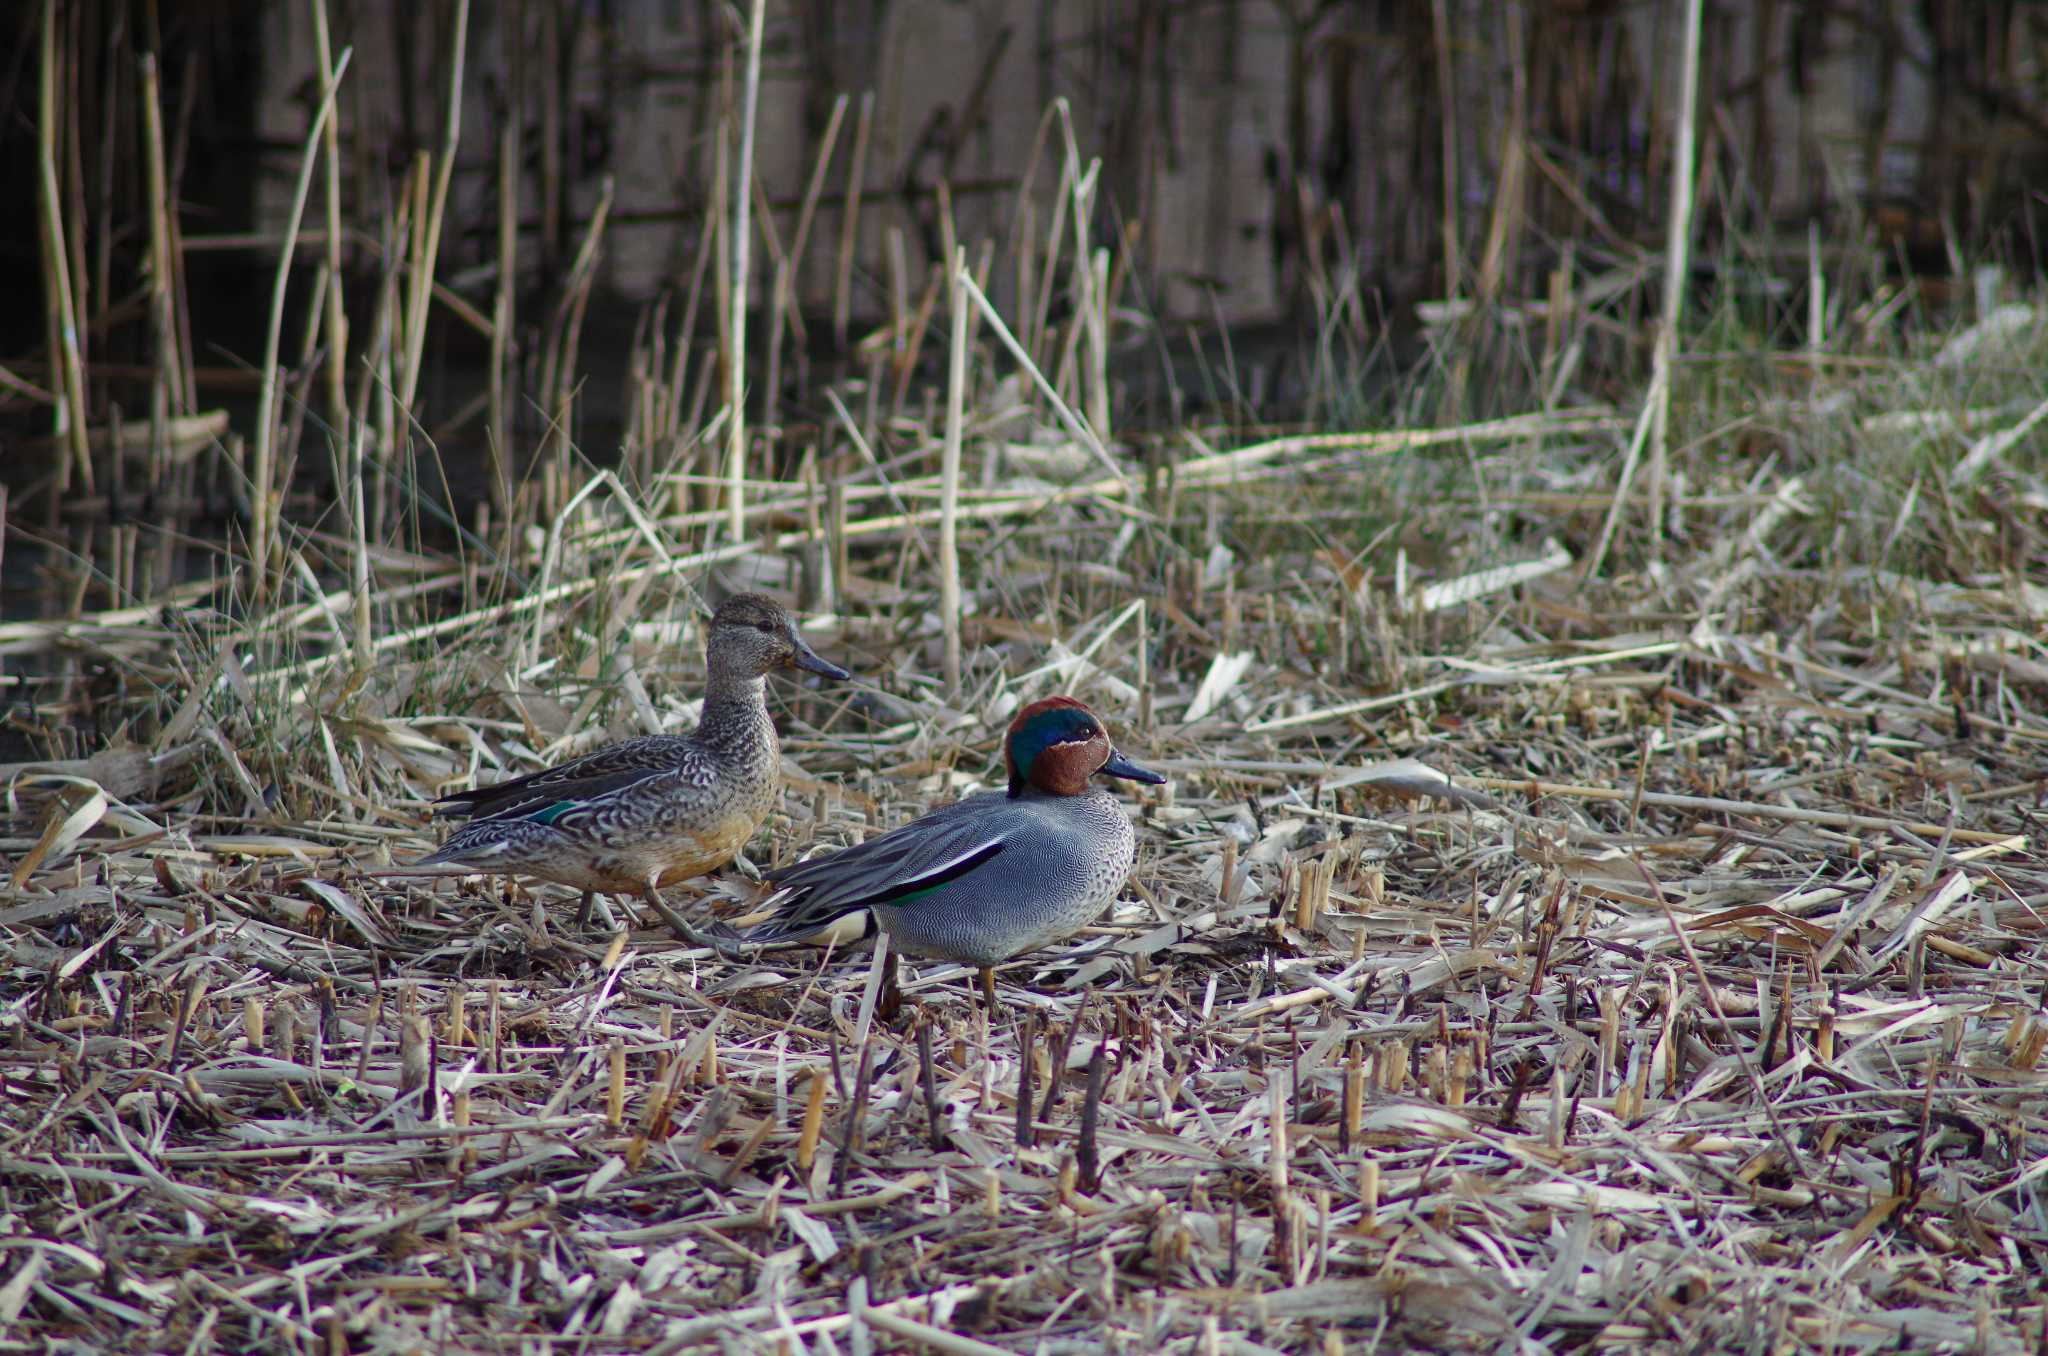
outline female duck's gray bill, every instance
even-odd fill
[[[800,636],[793,636],[794,646],[790,662],[795,667],[834,680],[846,680],[852,676],[849,671],[827,661],[815,653]]]
[[[1098,771],[1103,774],[1149,784],[1164,784],[1168,779],[1162,774],[1135,764],[1112,746],[1109,758]]]

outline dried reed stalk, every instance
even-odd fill
[[[57,27],[64,10],[57,0],[44,0],[40,36],[37,130],[37,195],[39,238],[41,243],[48,349],[55,359],[57,404],[55,428],[69,455],[59,459],[54,492],[59,498],[68,490],[73,472],[88,493],[95,487],[88,433],[84,370],[80,352],[80,332],[57,168],[59,121],[59,88],[70,68],[60,61]]]
[[[745,414],[746,326],[749,285],[753,167],[765,0],[750,0],[745,42],[745,72],[733,224],[727,400],[728,416],[725,502],[729,532],[736,543],[746,538],[745,483],[747,456],[747,430]]]
[[[250,490],[253,520],[250,547],[250,561],[255,595],[261,599],[269,596],[270,567],[277,527],[277,498],[281,490],[274,486],[276,442],[279,413],[279,356],[289,275],[296,240],[309,193],[320,142],[353,51],[344,48],[324,85],[312,126],[304,145],[272,289],[258,401],[254,466]]]
[[[509,396],[513,337],[515,333],[519,263],[519,213],[522,201],[523,124],[529,63],[525,41],[525,0],[509,0],[500,16],[509,84],[497,150],[497,253],[490,354],[488,436],[493,510],[501,520],[510,518],[513,492],[511,440],[513,436]]]
[[[1455,60],[1448,14],[1449,0],[1432,0],[1431,15],[1439,114],[1440,141],[1441,207],[1439,217],[1444,279],[1444,296],[1449,300],[1459,296],[1462,285],[1462,252],[1459,222],[1460,177],[1458,148],[1459,138],[1456,91]]]
[[[962,445],[968,377],[968,308],[964,289],[973,283],[967,272],[965,250],[956,248],[950,257],[948,304],[951,323],[945,431],[942,451],[939,558],[942,624],[944,636],[944,679],[949,696],[959,694],[961,675],[961,602],[958,545],[958,511]]]
[[[169,454],[170,423],[174,410],[181,408],[184,385],[176,319],[177,255],[173,246],[172,217],[163,136],[160,77],[154,53],[145,53],[139,58],[149,241],[147,268],[150,305],[152,361],[150,421],[150,489],[153,495],[163,489],[164,463]]]
[[[341,218],[341,169],[337,118],[330,117],[323,126],[325,178],[324,191],[327,294],[324,307],[326,352],[323,370],[327,400],[327,436],[338,469],[351,443],[345,376],[347,361],[347,319],[343,293],[342,223]],[[336,69],[332,54],[326,0],[314,0],[313,9],[316,56],[323,88],[336,82]],[[337,474],[336,483],[346,483],[343,475]]]
[[[449,49],[449,78],[442,110],[442,141],[434,161],[432,197],[415,217],[418,245],[407,291],[397,403],[409,418],[413,416],[418,385],[425,358],[427,320],[461,131],[469,0],[456,0]]]
[[[1666,491],[1671,373],[1690,275],[1689,254],[1694,212],[1694,168],[1697,145],[1697,118],[1703,0],[1685,0],[1679,98],[1667,224],[1663,297],[1653,356],[1651,402],[1654,411],[1651,431],[1647,523],[1652,550],[1661,550],[1663,535],[1662,509]],[[1626,494],[1626,480],[1618,488],[1618,496]]]
[[[1665,257],[1662,319],[1654,340],[1651,384],[1626,449],[1617,485],[1594,548],[1586,555],[1580,577],[1590,579],[1598,573],[1625,508],[1643,449],[1651,447],[1651,483],[1647,509],[1649,534],[1653,549],[1660,543],[1665,451],[1662,440],[1667,429],[1672,365],[1687,278],[1693,187],[1694,126],[1696,119],[1700,10],[1698,0],[1686,0],[1686,21],[1676,136],[1677,150],[1672,171]]]
[[[852,276],[859,234],[859,225],[874,104],[874,93],[870,90],[862,93],[849,166],[836,256],[833,311],[833,330],[836,341],[843,348],[847,345],[850,321]]]

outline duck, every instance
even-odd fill
[[[857,845],[807,859],[770,875],[769,916],[739,936],[742,943],[762,945],[811,937],[861,909],[900,952],[977,967],[983,999],[993,1009],[995,965],[1067,938],[1097,917],[1121,889],[1135,861],[1135,834],[1119,799],[1090,781],[1096,774],[1159,786],[1168,779],[1119,753],[1096,714],[1072,696],[1052,696],[1024,705],[1008,727],[1004,743],[1008,788],[978,792]]]
[[[750,840],[778,799],[781,769],[779,740],[764,697],[768,673],[796,669],[836,681],[851,678],[849,671],[820,657],[801,636],[792,618],[775,600],[760,593],[740,592],[723,599],[706,628],[706,683],[701,719],[688,735],[659,735],[626,740],[541,771],[441,797],[434,803],[442,814],[467,816],[470,821],[413,866],[455,866],[486,874],[522,875],[582,891],[577,925],[586,926],[597,893],[638,894],[681,936],[692,937],[691,929],[660,897],[661,888],[722,868]]]

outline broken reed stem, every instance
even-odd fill
[[[1354,1040],[1345,1066],[1341,1116],[1339,1127],[1339,1152],[1348,1152],[1357,1143],[1362,1127],[1363,1101],[1365,1078],[1361,1048]]]
[[[1035,1097],[1035,1057],[1037,1018],[1035,1013],[1027,1013],[1019,1030],[1018,1045],[1018,1081],[1015,1095],[1014,1138],[1019,1148],[1031,1148],[1035,1141],[1035,1130],[1032,1116]]]
[[[937,1091],[933,1059],[932,1038],[932,1023],[928,1020],[920,1020],[917,1027],[917,1045],[919,1061],[919,1087],[926,1107],[929,1142],[934,1152],[943,1152],[946,1146],[943,1124],[943,1114]]]
[[[942,621],[944,636],[944,679],[948,696],[958,696],[961,679],[961,602],[958,550],[958,499],[967,378],[969,314],[963,290],[969,284],[965,248],[956,248],[949,262],[951,281],[948,291],[951,331],[945,433],[942,453],[939,558]]]
[[[1806,347],[1810,357],[1818,358],[1826,348],[1826,276],[1822,257],[1818,217],[1809,217],[1807,225],[1808,292]]]
[[[1104,1081],[1107,1068],[1106,1041],[1098,1041],[1088,1063],[1086,1087],[1080,1120],[1076,1157],[1077,1183],[1082,1192],[1093,1193],[1099,1188],[1101,1165],[1097,1140]]]
[[[820,1067],[811,1072],[806,1104],[797,1147],[796,1161],[800,1171],[808,1172],[812,1166],[822,1129],[829,1075],[826,1069]]]
[[[911,326],[908,295],[909,289],[907,256],[903,228],[892,224],[885,232],[885,254],[888,282],[889,312],[888,334],[892,369],[896,373],[895,400],[899,407],[907,385],[903,356]]]
[[[746,44],[746,60],[733,226],[730,340],[727,392],[729,411],[726,499],[728,529],[735,543],[746,537],[745,496],[747,433],[745,414],[746,321],[749,284],[752,168],[759,89],[765,0],[750,0]]]
[[[1090,273],[1089,305],[1085,313],[1085,332],[1089,359],[1087,389],[1090,423],[1097,436],[1105,443],[1112,441],[1112,422],[1108,368],[1109,359],[1110,255],[1105,247],[1095,252]]]
[[[320,139],[334,106],[342,78],[352,56],[352,49],[344,49],[333,67],[304,147],[273,285],[257,409],[255,459],[251,497],[253,524],[250,548],[255,597],[268,597],[268,571],[275,528],[273,486],[279,383],[279,353],[288,280],[298,234],[310,189]]]
[[[1283,1196],[1288,1190],[1289,1176],[1286,1093],[1282,1079],[1276,1076],[1270,1079],[1268,1087],[1269,1111],[1269,1160],[1268,1167],[1271,1189],[1276,1196]]]

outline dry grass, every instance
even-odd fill
[[[1142,857],[1124,901],[1082,940],[1009,966],[994,1015],[950,966],[906,967],[896,995],[866,958],[791,951],[740,963],[634,925],[574,936],[558,894],[375,874],[429,844],[423,801],[480,770],[526,767],[614,734],[687,726],[706,514],[651,513],[602,476],[505,570],[528,584],[494,607],[461,566],[389,552],[372,562],[380,617],[460,586],[473,609],[377,636],[378,665],[352,666],[347,600],[281,590],[276,613],[235,617],[176,607],[4,627],[0,647],[89,656],[128,690],[100,690],[100,722],[145,742],[9,778],[0,1317],[9,1349],[61,1342],[167,1350],[1101,1350],[1377,1350],[1631,1345],[1665,1350],[2030,1349],[2040,1340],[2043,1013],[2041,800],[2047,781],[2040,461],[1953,488],[1929,469],[2018,417],[2001,392],[1941,386],[1942,418],[1900,419],[1895,373],[1790,374],[1730,432],[1678,453],[1661,561],[1624,529],[1609,578],[1580,583],[1571,564],[1611,505],[1584,480],[1627,430],[1601,411],[1407,439],[1285,439],[1234,454],[1159,447],[1175,475],[961,495],[964,676],[947,693],[927,555],[937,480],[905,478],[812,533],[804,487],[762,482],[747,500],[755,549],[726,549],[722,569],[774,589],[841,558],[814,642],[864,676],[854,689],[778,690],[794,789],[753,850],[761,862],[896,823],[988,776],[1006,713],[1033,694],[1078,691],[1172,784],[1136,794]],[[1673,416],[1713,416],[1711,383],[1679,388]],[[736,869],[705,908],[750,894]],[[1828,460],[1846,421],[1856,457]]]
[[[686,303],[650,311],[632,355],[616,470],[578,452],[579,344],[610,198],[580,226],[576,262],[519,377],[510,208],[492,317],[438,278],[456,121],[382,221],[370,338],[341,341],[336,269],[308,293],[333,311],[283,320],[292,253],[281,250],[254,457],[193,397],[172,189],[151,183],[153,405],[136,428],[62,361],[63,439],[47,480],[0,504],[10,539],[47,537],[48,619],[0,622],[15,724],[50,760],[4,768],[0,857],[0,1350],[1179,1351],[2040,1349],[2048,1126],[2031,1106],[2048,1043],[2041,801],[2048,788],[2048,542],[2038,303],[1945,336],[1884,273],[1826,279],[1800,328],[1726,257],[1643,398],[1638,314],[1655,262],[1564,250],[1541,308],[1500,299],[1516,195],[1502,193],[1480,292],[1437,309],[1428,371],[1380,399],[1387,344],[1343,261],[1310,279],[1325,312],[1306,405],[1331,432],[1132,431],[1116,404],[1136,281],[1099,241],[1098,173],[1056,105],[998,251],[935,211],[943,246],[916,294],[901,222],[888,225],[890,315],[853,348],[866,380],[765,381],[741,415],[751,231],[774,259],[765,369],[794,358],[806,225],[747,224],[749,155],[721,171]],[[431,841],[434,794],[695,717],[698,593],[714,573],[802,602],[818,649],[862,676],[849,688],[776,687],[792,791],[752,848],[756,865],[898,823],[989,778],[1009,713],[1054,690],[1084,696],[1168,787],[1129,789],[1143,846],[1126,898],[1082,939],[1008,966],[992,1013],[960,971],[793,950],[742,960],[686,946],[627,912],[580,936],[558,892],[401,872]],[[414,397],[442,306],[491,338],[486,410],[546,410],[543,437],[490,449],[488,504],[460,523]],[[127,469],[167,506],[159,523],[61,514],[63,491]],[[841,333],[871,106],[854,115],[833,316]],[[1621,476],[1639,409],[1658,410],[1646,485]],[[756,894],[737,865],[692,906],[730,916]],[[46,253],[68,237],[50,137]],[[1204,379],[1248,420],[1229,346]],[[299,165],[303,209],[324,140],[316,120]],[[322,31],[323,105],[347,60]],[[518,123],[500,170],[517,202]],[[52,352],[72,320],[52,287]],[[826,182],[842,107],[809,182]]]

